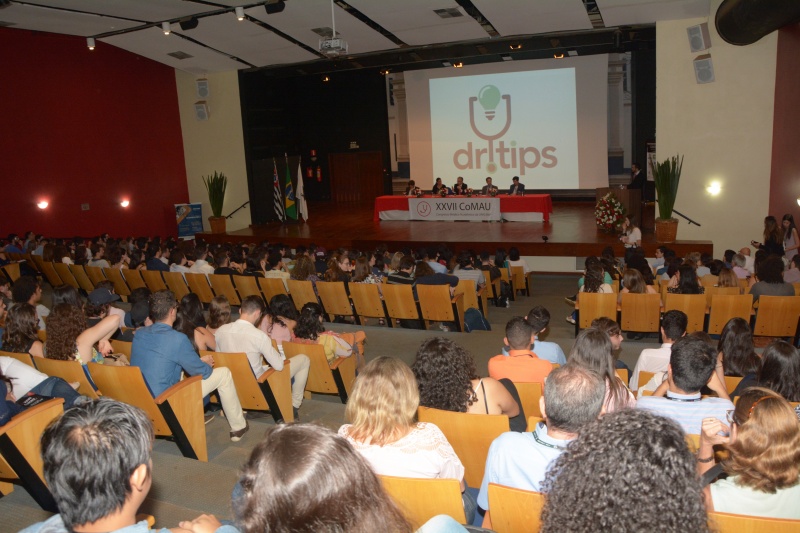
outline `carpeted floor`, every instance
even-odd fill
[[[272,418],[258,413],[249,413],[250,431],[237,443],[229,442],[229,425],[219,414],[207,427],[209,462],[205,463],[183,458],[174,442],[157,439],[153,453],[153,488],[141,512],[154,515],[158,527],[173,527],[181,520],[195,517],[204,512],[216,514],[219,518],[230,518],[230,494],[237,478],[239,469],[267,427],[273,423]],[[490,307],[488,317],[493,331],[468,333],[443,332],[438,329],[427,331],[382,327],[360,327],[336,324],[330,327],[335,330],[365,329],[367,336],[366,352],[368,360],[381,355],[397,357],[411,365],[420,342],[431,336],[440,335],[455,339],[471,352],[481,375],[487,375],[487,360],[500,352],[503,342],[505,324],[512,316],[524,316],[534,305],[543,305],[551,312],[552,320],[545,339],[558,343],[568,355],[574,339],[574,327],[564,319],[573,310],[563,299],[575,293],[577,276],[535,275],[530,297],[520,295],[510,308]],[[23,488],[17,487],[13,493],[0,499],[0,531],[14,531],[46,518],[48,514],[41,510]],[[344,407],[337,397],[314,394],[311,400],[306,400],[300,410],[302,422],[312,422],[336,429],[344,422]],[[657,339],[651,338],[641,341],[624,341],[619,357],[632,368],[642,349],[657,346]],[[49,291],[46,287],[43,303],[49,304]]]

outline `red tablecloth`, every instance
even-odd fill
[[[538,212],[543,213],[544,221],[549,221],[549,214],[553,212],[551,196],[548,194],[529,194],[531,195],[517,196],[498,195],[500,202],[500,213]],[[409,209],[408,204],[408,197],[395,195],[391,196],[381,196],[375,199],[374,218],[375,222],[380,220],[379,212],[394,210],[400,211]],[[430,198],[433,196],[427,195],[426,197]]]

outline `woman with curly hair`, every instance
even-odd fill
[[[187,336],[196,352],[203,350],[216,350],[216,343],[214,335],[206,329],[206,322],[203,307],[197,294],[193,293],[188,293],[180,301],[178,307],[177,316],[172,328],[183,333]]]
[[[120,320],[118,315],[113,315],[103,318],[98,324],[87,329],[86,318],[81,310],[71,305],[62,303],[54,307],[48,319],[47,340],[44,351],[47,358],[59,360],[76,360],[84,364],[90,361],[103,363],[103,355],[112,353],[112,348],[109,342],[109,338],[120,326]]]
[[[2,337],[2,350],[15,353],[28,353],[35,357],[44,357],[43,343],[38,339],[38,319],[35,308],[27,303],[20,303],[12,307],[7,313],[4,331]]]
[[[721,380],[724,382],[724,376],[730,376],[743,377],[757,373],[760,366],[760,360],[754,349],[754,342],[749,323],[744,318],[733,318],[726,323],[721,333],[717,348],[719,361],[717,367],[717,371]]]
[[[518,396],[516,389],[509,380],[498,381],[492,378],[480,378],[477,374],[474,361],[469,353],[457,343],[444,337],[435,337],[425,340],[419,347],[412,368],[418,383],[420,395],[420,405],[447,411],[475,414],[504,414],[509,416],[512,431],[525,431],[527,422],[518,402],[513,395]]]
[[[359,371],[364,365],[364,343],[367,337],[363,331],[358,331],[351,333],[338,333],[325,329],[323,325],[324,315],[322,308],[319,304],[309,302],[305,304],[301,310],[296,326],[293,332],[293,341],[303,343],[319,344],[323,346],[327,360],[331,363],[338,357],[348,357],[355,355]]]
[[[266,308],[258,327],[267,334],[270,339],[275,341],[282,354],[282,343],[285,341],[291,341],[299,316],[293,302],[289,296],[285,294],[278,294],[272,298]]]
[[[728,513],[796,520],[800,519],[800,457],[800,423],[791,405],[777,393],[767,389],[754,387],[744,391],[729,417],[730,427],[716,418],[703,419],[697,461],[698,472],[705,475],[705,479],[714,479],[724,472],[729,477],[716,481],[706,488],[706,504],[709,510]],[[715,467],[713,445],[721,445],[730,453],[729,458]]]
[[[559,532],[587,533],[598,531],[657,531],[666,533],[709,532],[701,485],[696,474],[694,455],[689,451],[682,428],[673,421],[644,410],[628,409],[606,415],[584,427],[577,439],[563,452],[549,470],[542,489],[547,495],[543,509],[541,533]]]
[[[301,281],[311,281],[312,284],[319,280],[316,271],[314,263],[308,256],[302,255],[296,258],[294,267],[291,272],[291,279]]]
[[[356,380],[346,408],[345,417],[350,424],[342,425],[338,432],[369,462],[375,474],[401,477],[455,479],[460,482],[468,524],[473,520],[477,502],[466,490],[463,465],[441,430],[435,424],[415,421],[419,404],[419,391],[412,371],[402,360],[383,356],[375,359],[366,365]]]
[[[616,374],[612,343],[607,333],[599,328],[587,328],[580,332],[568,356],[568,362],[596,372],[604,377],[606,385],[606,394],[604,402],[604,412],[611,412],[635,406],[635,398],[626,385]]]
[[[226,296],[222,295],[218,295],[210,302],[208,311],[209,315],[209,320],[206,329],[213,335],[217,329],[231,321],[231,306]]]

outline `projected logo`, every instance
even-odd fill
[[[528,183],[538,188],[578,186],[577,138],[574,69],[557,69],[431,80],[431,121],[433,168],[435,176],[463,175],[468,179],[481,179],[489,175],[510,179],[514,175],[535,177],[536,183]]]
[[[535,168],[541,164],[543,168],[554,168],[558,163],[555,146],[546,146],[540,150],[534,147],[518,147],[516,141],[511,141],[508,146],[501,139],[495,147],[495,142],[506,135],[512,123],[512,112],[511,95],[502,93],[495,85],[486,85],[480,89],[477,96],[470,96],[468,102],[470,127],[477,136],[487,142],[487,148],[473,148],[473,143],[467,143],[467,148],[456,150],[453,156],[453,164],[460,170],[471,170],[482,167],[489,174],[495,174],[499,168],[516,170],[522,176],[526,175],[526,170]],[[497,107],[501,101],[505,102],[505,122],[502,128],[493,132],[484,132],[476,125],[475,114],[475,105],[476,101],[483,109],[485,119],[490,122],[494,120]]]

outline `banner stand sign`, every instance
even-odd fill
[[[175,204],[176,221],[178,229],[178,234],[179,238],[189,240],[194,238],[195,234],[203,232],[202,203],[191,203],[189,204]]]
[[[409,198],[409,220],[468,221],[482,221],[486,220],[497,221],[501,220],[500,202],[498,198],[483,197],[479,198],[464,198],[447,197],[443,198]]]

